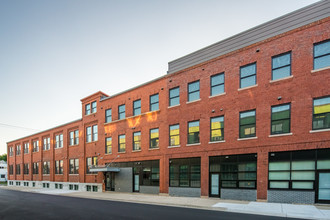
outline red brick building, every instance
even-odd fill
[[[320,1],[190,54],[169,63],[168,74],[144,84],[112,96],[99,92],[82,99],[82,118],[78,120],[26,137],[8,143],[8,185],[36,186],[63,189],[95,191],[106,190],[124,192],[157,193],[184,196],[213,196],[225,199],[254,200],[267,200],[271,202],[330,203],[330,34],[329,1]]]

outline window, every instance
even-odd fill
[[[170,132],[169,133],[170,137],[169,138],[169,146],[176,146],[180,145],[180,135],[179,124],[175,124],[177,125],[170,125],[169,128]]]
[[[196,82],[189,83],[188,86],[188,102],[193,101],[200,99],[200,82],[198,81],[194,81]]]
[[[134,132],[133,135],[133,149],[134,151],[138,150],[141,150],[141,132]]]
[[[118,138],[118,152],[125,152],[126,148],[126,143],[125,134],[123,135],[119,135]]]
[[[29,173],[29,164],[27,163],[28,164],[24,164],[23,171],[25,175],[28,175]]]
[[[210,137],[210,141],[212,142],[216,141],[220,141],[224,140],[224,117],[222,116],[218,116],[220,117],[215,117],[211,118],[211,122]]]
[[[33,174],[39,174],[39,163],[35,162],[37,163],[33,163]]]
[[[16,155],[20,155],[21,153],[21,145],[16,145]]]
[[[198,143],[200,142],[199,133],[199,121],[191,121],[193,122],[188,122],[188,144],[193,144]]]
[[[178,87],[174,88],[173,88],[169,90],[169,106],[173,106],[181,104],[180,103],[180,88]]]
[[[69,133],[70,141],[70,146],[77,145],[79,144],[79,130],[74,130],[76,131],[72,131]]]
[[[112,120],[112,109],[110,108],[111,109],[107,109],[105,112],[105,123],[111,122]]]
[[[112,137],[109,137],[105,139],[105,145],[106,143],[105,149],[105,153],[108,154],[112,154]]]
[[[13,165],[9,165],[9,174],[12,175],[13,175]]]
[[[60,135],[56,135],[55,138],[55,148],[62,148],[63,146],[63,134],[58,134]]]
[[[240,127],[239,138],[243,138],[254,137],[256,136],[256,111],[254,110],[250,111],[242,112],[240,114],[240,121],[239,119]]]
[[[155,95],[151,95],[150,98],[150,111],[154,111],[159,109],[159,94],[153,94]]]
[[[159,129],[157,128],[153,129],[150,129],[150,149],[159,148]]]
[[[134,116],[142,114],[141,113],[141,99],[137,100],[136,99],[133,103],[133,114]]]
[[[218,173],[220,177],[220,188],[231,188],[252,189],[256,189],[257,169],[257,154],[248,154],[246,155],[236,155],[222,156],[210,157],[210,165],[209,169],[211,174],[214,174]]]
[[[21,169],[20,164],[16,164],[16,175],[20,175],[21,173]]]
[[[35,140],[37,141],[33,141],[33,152],[38,152],[39,150],[39,140]]]
[[[13,147],[9,147],[9,156],[13,156]]]
[[[86,158],[87,163],[85,164],[87,165],[86,169],[87,167],[86,172],[88,174],[95,174],[95,172],[90,172],[90,171],[91,166],[95,166],[98,165],[98,161],[97,157],[88,157],[90,158]]]
[[[93,127],[92,125],[93,135],[93,141],[97,141],[98,139],[98,125],[94,125]]]
[[[86,142],[91,142],[92,140],[91,127],[87,127],[86,130]]]
[[[50,174],[50,162],[48,161],[44,161],[43,164],[43,174]]]
[[[307,190],[311,190],[315,189],[316,179],[316,170],[326,170],[330,168],[330,149],[320,149],[318,150],[307,150],[288,152],[279,152],[269,153],[269,171],[268,176],[269,184],[268,189],[292,189]]]
[[[91,108],[91,113],[96,113],[97,111],[97,102],[95,101],[91,103],[92,109]]]
[[[222,73],[212,76],[211,77],[211,88],[210,95],[212,96],[217,95],[223,93],[224,93],[224,73]]]
[[[274,106],[272,107],[271,112],[271,134],[279,134],[290,133],[290,104],[283,104],[285,105]]]
[[[29,152],[29,143],[27,142],[28,143],[24,143],[24,154],[28,154]]]
[[[170,187],[186,187],[199,188],[201,184],[200,183],[200,172],[200,158],[186,158],[182,159],[171,159],[170,162],[170,184],[169,182]]]
[[[272,80],[275,80],[287,77],[291,75],[291,52],[290,52],[288,53],[287,53],[279,55],[272,57]]]
[[[63,174],[63,160],[58,160],[60,161],[55,161],[55,174]]]
[[[243,88],[255,85],[256,83],[256,63],[252,63],[254,64],[249,64],[240,68],[240,88]]]
[[[69,174],[79,174],[79,159],[70,159],[69,162]]]
[[[43,150],[49,150],[50,148],[50,137],[46,137],[48,138],[44,138],[43,141]]]
[[[125,117],[125,104],[121,105],[118,107],[118,120],[126,118]]]
[[[88,142],[97,141],[98,139],[98,126],[96,125],[92,125],[94,126],[87,127],[86,130],[86,142]]]
[[[313,106],[313,130],[323,129],[327,129],[330,128],[330,96],[327,97],[314,99]]]
[[[328,41],[321,42],[314,45],[314,69],[318,69],[323,68],[330,66],[330,40],[326,40]]]
[[[86,104],[85,107],[85,115],[87,115],[91,114],[91,108],[90,104]]]

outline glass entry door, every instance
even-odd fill
[[[219,197],[220,197],[220,192],[219,179],[219,175],[218,173],[216,174],[211,174],[210,179],[210,196]]]
[[[114,191],[115,187],[114,177],[114,173],[108,172],[106,172],[105,177],[105,190],[108,191]]]
[[[135,174],[134,177],[134,192],[139,192],[139,174]]]
[[[330,172],[319,172],[318,177],[318,199],[317,197],[318,202],[330,203]]]

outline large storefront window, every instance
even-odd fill
[[[197,188],[200,187],[200,158],[186,158],[182,159],[171,159],[170,162],[170,187],[193,187]]]
[[[139,175],[139,184],[142,186],[159,186],[159,160],[152,160],[154,161],[149,161],[129,162],[123,162],[113,163],[112,166],[115,167],[132,167],[133,169],[133,175]]]
[[[220,184],[221,188],[241,188],[254,189],[256,188],[257,168],[257,154],[248,154],[246,155],[236,155],[220,156],[210,157],[210,174],[214,173],[218,173],[220,176]]]
[[[321,149],[319,150],[309,150],[289,152],[277,152],[269,154],[269,189],[282,189],[305,190],[314,190],[316,187],[316,181],[317,171],[326,170],[330,170],[330,149]]]

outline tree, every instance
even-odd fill
[[[0,162],[2,160],[7,161],[7,154],[2,154],[4,155],[0,155]]]

